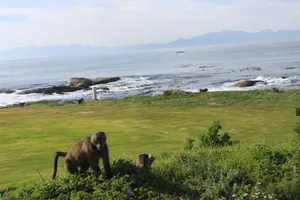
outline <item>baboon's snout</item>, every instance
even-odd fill
[[[100,150],[102,146],[100,143],[97,143],[96,145],[97,149],[99,149]]]

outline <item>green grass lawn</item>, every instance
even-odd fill
[[[205,132],[214,120],[220,120],[224,131],[228,132],[234,140],[238,140],[242,143],[249,144],[276,141],[280,142],[292,138],[293,132],[293,126],[298,119],[295,115],[295,107],[300,106],[300,91],[286,91],[279,93],[271,91],[243,91],[239,92],[226,92],[202,93],[168,96],[159,95],[154,97],[131,97],[120,99],[97,101],[89,101],[83,106],[78,106],[74,103],[65,103],[45,102],[33,103],[22,108],[17,107],[5,108],[0,109],[0,136],[1,140],[0,151],[0,189],[5,188],[8,184],[40,179],[37,168],[45,179],[51,177],[53,164],[54,152],[58,150],[67,151],[77,142],[97,130],[106,131],[112,160],[122,157],[134,160],[139,153],[175,152],[182,149],[186,138],[190,136],[195,137]],[[59,161],[58,177],[64,175],[62,157]]]

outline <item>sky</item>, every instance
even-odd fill
[[[85,44],[101,46],[118,46],[145,43],[160,42],[167,42],[175,40],[178,38],[188,38],[210,32],[226,30],[240,30],[252,32],[260,31],[266,29],[280,30],[283,29],[300,29],[300,0],[0,0],[0,50],[8,49],[25,46],[34,46],[80,44]]]

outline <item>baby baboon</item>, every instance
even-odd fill
[[[85,103],[84,99],[82,98],[78,100],[78,105],[81,105]]]
[[[97,131],[91,136],[87,137],[76,144],[73,147],[69,152],[56,152],[54,160],[54,167],[52,177],[54,180],[56,175],[57,169],[58,156],[64,157],[64,166],[66,171],[72,174],[79,173],[77,172],[83,173],[87,171],[91,167],[95,171],[101,173],[99,166],[99,160],[101,157],[103,163],[106,175],[109,179],[111,176],[111,169],[109,159],[109,150],[108,148],[106,134],[101,131]],[[81,167],[79,172],[78,167]]]
[[[144,168],[149,168],[154,161],[155,160],[153,156],[151,155],[153,154],[149,154],[143,153],[141,154],[139,154],[136,162],[136,166],[140,166]]]

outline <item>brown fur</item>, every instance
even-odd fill
[[[83,173],[87,171],[91,167],[95,171],[100,173],[101,171],[99,167],[99,160],[101,157],[107,177],[111,177],[111,169],[109,161],[109,151],[108,146],[106,142],[106,134],[100,131],[96,131],[93,135],[86,138],[74,145],[72,149],[68,152],[55,152],[54,165],[52,179],[55,179],[56,174],[57,170],[57,162],[59,156],[64,157],[64,166],[66,171],[72,174],[79,173],[77,172]],[[79,166],[80,172],[78,169]]]

